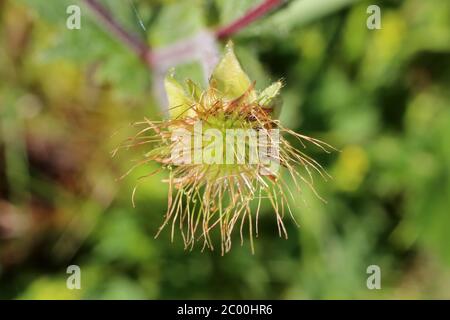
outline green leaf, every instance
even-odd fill
[[[220,24],[223,25],[227,24],[241,17],[249,10],[257,5],[261,4],[261,0],[216,0],[217,5],[220,13]]]
[[[269,17],[258,22],[246,29],[244,32],[246,35],[273,34],[286,34],[292,30],[300,27],[312,22],[320,19],[329,14],[337,12],[345,7],[361,1],[362,0],[321,0],[319,6],[316,0],[298,0],[294,1],[284,9],[278,11]]]
[[[192,1],[174,2],[163,6],[159,15],[149,31],[148,40],[155,47],[164,46],[193,35],[205,27],[204,10],[201,0],[194,0]]]

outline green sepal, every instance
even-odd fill
[[[214,70],[211,77],[210,85],[216,88],[219,93],[223,95],[224,98],[232,100],[240,97],[249,90],[252,84],[247,74],[243,70],[234,52],[233,45],[231,41],[225,46],[225,54]],[[255,94],[253,90],[250,93],[251,98],[255,98]]]
[[[281,97],[279,94],[283,84],[281,81],[277,81],[262,91],[258,96],[258,102],[263,108],[267,109],[271,109],[272,116],[274,119],[278,118],[281,111],[282,101]]]
[[[189,96],[196,102],[199,103],[202,95],[202,90],[195,82],[190,79],[187,79],[186,82]]]
[[[194,99],[187,95],[183,87],[176,81],[172,71],[166,77],[164,83],[168,100],[168,109],[170,118],[173,119],[183,116],[188,115],[188,109],[190,109],[194,103]]]

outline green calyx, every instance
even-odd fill
[[[281,102],[279,98],[279,93],[283,83],[279,80],[260,92],[254,89],[254,86],[247,74],[244,72],[235,54],[232,42],[229,42],[225,48],[225,52],[221,60],[214,69],[209,82],[209,89],[203,90],[191,80],[186,80],[186,88],[175,80],[173,71],[168,74],[165,79],[165,87],[168,99],[169,115],[171,119],[176,119],[188,117],[195,117],[194,106],[201,105],[203,110],[210,108],[212,103],[219,99],[223,102],[230,102],[244,96],[246,104],[256,104],[263,108],[272,110],[272,117],[277,117],[281,106]]]

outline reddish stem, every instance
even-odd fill
[[[259,5],[251,9],[243,16],[234,21],[227,25],[218,29],[216,33],[217,38],[222,39],[227,38],[234,34],[238,32],[257,19],[264,15],[270,11],[274,8],[282,4],[284,0],[266,0]]]
[[[86,4],[96,15],[103,23],[102,24],[106,30],[114,35],[128,47],[137,54],[144,63],[151,67],[153,63],[152,62],[152,53],[150,47],[144,42],[134,35],[130,33],[126,30],[114,19],[109,11],[100,3],[96,0],[83,0]]]
[[[131,33],[126,30],[114,19],[109,11],[97,0],[83,0],[86,4],[96,15],[102,23],[101,24],[106,30],[115,35],[117,39],[124,43],[128,47],[145,63],[151,68],[154,63],[154,58],[150,46]],[[257,19],[261,17],[276,7],[282,4],[284,0],[264,0],[261,4],[251,9],[243,16],[227,25],[216,30],[215,34],[218,39],[224,39],[238,32]]]

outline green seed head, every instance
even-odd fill
[[[283,137],[282,133],[289,134],[301,141],[308,141],[322,148],[329,146],[319,141],[291,131],[283,127],[277,119],[280,106],[279,94],[282,87],[281,80],[259,92],[241,67],[233,51],[233,46],[230,42],[226,47],[224,56],[214,70],[207,89],[203,90],[189,79],[184,87],[176,81],[172,73],[166,77],[165,84],[169,105],[169,119],[162,121],[144,121],[137,124],[145,127],[133,138],[140,143],[148,142],[153,145],[142,162],[156,161],[162,164],[162,168],[169,168],[169,191],[168,210],[163,224],[158,233],[168,224],[172,225],[172,238],[176,227],[180,229],[186,248],[192,248],[199,239],[205,247],[214,248],[210,233],[214,230],[220,230],[222,253],[230,251],[234,226],[239,222],[242,237],[243,224],[247,224],[253,251],[253,234],[258,232],[258,218],[261,199],[267,199],[273,206],[280,235],[287,236],[282,219],[287,211],[291,213],[288,198],[294,196],[278,169],[283,167],[299,192],[301,181],[312,187],[312,181],[298,172],[297,166],[309,173],[314,169],[324,177],[323,170],[318,163],[294,147]],[[257,210],[252,212],[250,203],[257,201]]]

